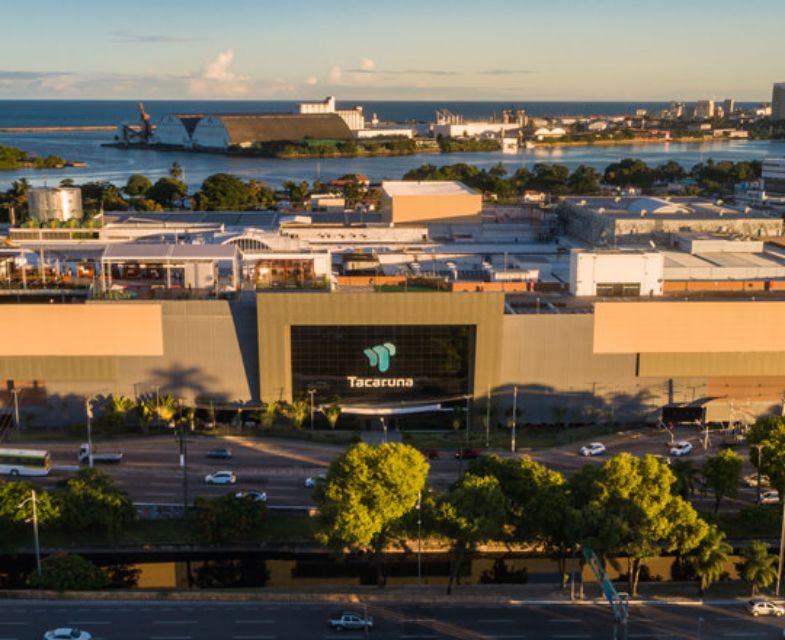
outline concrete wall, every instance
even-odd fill
[[[91,345],[92,323],[69,327],[71,341],[61,339],[59,344],[49,344],[47,351],[27,356],[3,354],[0,358],[0,379],[24,387],[33,383],[46,389],[46,402],[25,408],[24,393],[20,394],[23,408],[39,415],[39,421],[57,423],[81,418],[83,414],[83,399],[85,395],[123,394],[132,397],[161,391],[192,401],[199,396],[219,401],[250,401],[258,398],[257,336],[255,307],[252,299],[246,302],[206,301],[119,302],[68,306],[60,305],[27,305],[26,317],[35,323],[52,310],[80,309],[84,315],[102,318],[106,307],[131,320],[140,309],[157,312],[159,319],[159,333],[162,337],[163,350],[157,354],[130,357],[127,350],[117,354],[96,355]],[[125,323],[114,326],[116,342],[123,345]],[[112,326],[106,325],[106,331],[112,331]]]

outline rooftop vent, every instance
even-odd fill
[[[618,203],[621,202],[621,198],[620,196],[616,196],[615,198],[614,196],[614,202]]]

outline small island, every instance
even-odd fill
[[[86,163],[68,161],[59,156],[51,155],[44,157],[30,154],[23,150],[13,147],[0,145],[0,171],[10,171],[22,169],[61,169],[65,167],[86,166]]]

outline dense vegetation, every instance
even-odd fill
[[[0,145],[0,171],[5,170],[16,170],[25,168],[42,169],[46,169],[63,168],[66,164],[66,160],[58,156],[52,155],[41,157],[35,155],[31,155],[20,149],[13,147]]]
[[[317,158],[326,157],[383,156],[394,155],[409,155],[417,152],[418,148],[417,142],[408,138],[396,136],[369,139],[345,141],[331,140],[315,140],[307,139],[301,142],[262,142],[256,143],[249,147],[231,147],[230,153],[244,155],[279,158],[283,159],[309,157]]]

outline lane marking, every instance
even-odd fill
[[[513,623],[513,619],[480,619],[476,622],[483,623],[491,624],[493,623],[502,624],[506,624]]]
[[[195,620],[156,620],[152,622],[155,624],[195,624],[198,622]]]
[[[237,624],[272,624],[275,622],[272,620],[235,620],[234,622]]]
[[[28,625],[30,621],[20,621],[18,622],[0,622],[0,625]]]

